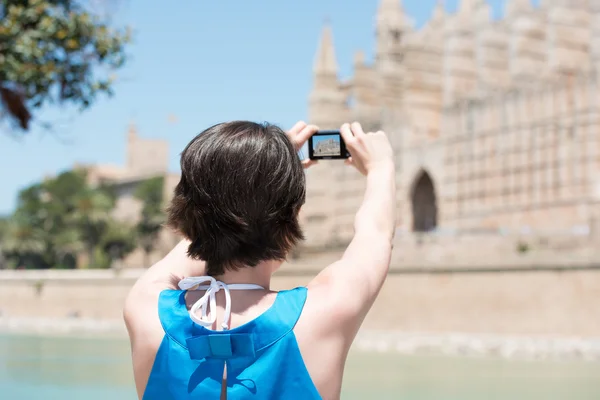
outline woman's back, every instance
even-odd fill
[[[210,329],[194,322],[189,314],[193,306],[207,291],[188,291],[171,289],[161,290],[153,308],[149,300],[144,302],[147,312],[138,314],[138,320],[148,323],[147,317],[153,314],[158,317],[152,332],[146,332],[148,338],[154,338],[153,352],[155,356],[146,368],[149,372],[143,395],[144,400],[220,398],[243,399],[300,399],[339,398],[344,364],[349,340],[344,340],[343,334],[334,335],[344,326],[343,316],[330,311],[322,290],[301,287],[279,292],[264,290],[230,290],[232,312],[228,330],[217,330],[223,321],[227,299],[222,289],[216,296],[215,322]],[[155,269],[167,266],[159,264]]]
[[[184,234],[188,240],[181,243],[164,259],[148,270],[132,289],[125,305],[124,315],[131,341],[135,380],[139,396],[147,400],[223,398],[244,399],[284,399],[339,398],[346,356],[363,320],[376,298],[388,272],[395,224],[395,178],[391,147],[384,133],[365,134],[359,124],[343,126],[341,132],[354,164],[367,178],[365,197],[355,219],[355,236],[338,261],[324,268],[307,286],[277,293],[270,291],[271,277],[281,266],[286,256],[302,235],[298,222],[298,213],[305,196],[304,177],[296,152],[316,129],[300,122],[288,134],[289,140],[277,129],[244,122],[237,122],[211,128],[191,142],[182,155],[182,179],[177,187],[169,215],[170,224]],[[205,288],[186,285],[193,276],[209,276],[210,286]],[[176,285],[185,283],[181,291]]]
[[[304,306],[307,291],[304,287],[292,290],[279,292],[272,306],[248,322],[226,331],[213,331],[194,323],[189,316],[185,291],[168,290],[161,293],[158,306],[158,313],[165,331],[165,336],[156,357],[143,398],[149,400],[219,398],[224,386],[229,399],[316,399],[321,398],[304,364],[293,330]],[[226,379],[223,378],[226,364]]]

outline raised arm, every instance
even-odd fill
[[[346,124],[341,127],[341,134],[352,157],[347,161],[356,167],[366,178],[367,182],[363,201],[356,215],[354,224],[355,232],[354,237],[340,260],[329,266],[314,279],[309,286],[317,292],[328,293],[328,301],[339,314],[337,320],[351,324],[355,329],[350,329],[349,335],[353,336],[375,300],[383,284],[389,269],[396,218],[395,214],[396,204],[395,170],[392,148],[384,132],[364,133],[360,124],[355,123],[351,126]]]

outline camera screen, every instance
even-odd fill
[[[341,148],[340,144],[341,138],[339,135],[321,135],[317,136],[313,136],[313,155],[318,157],[337,156],[341,156]]]

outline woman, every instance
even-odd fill
[[[139,397],[145,399],[339,399],[346,356],[358,330],[384,282],[389,266],[395,222],[395,170],[391,146],[384,132],[364,133],[360,124],[343,124],[340,132],[352,157],[346,161],[366,177],[366,188],[363,202],[355,217],[355,234],[343,256],[336,262],[324,268],[307,286],[277,293],[270,290],[271,277],[302,237],[297,215],[305,199],[305,169],[312,161],[301,161],[296,153],[319,128],[299,122],[287,133],[272,125],[239,121],[212,126],[192,140],[181,156],[182,176],[168,212],[168,224],[186,238],[161,261],[149,269],[132,288],[125,306],[124,315],[131,340],[135,379]]]

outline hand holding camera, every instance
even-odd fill
[[[307,141],[312,139],[313,135],[318,134],[319,128],[314,125],[308,125],[302,121],[298,121],[288,132],[287,130],[287,135],[297,151],[300,151],[304,145]],[[310,158],[307,160],[303,160],[302,164],[305,169],[317,163],[315,159]]]
[[[386,135],[382,130],[374,133],[365,133],[359,123],[356,122],[351,125],[347,124],[342,125],[340,132],[346,147],[350,154],[350,158],[345,163],[355,166],[363,175],[367,175],[380,167],[393,167],[393,151],[390,143]]]
[[[351,124],[345,123],[340,130],[318,131],[317,127],[300,123],[290,130],[290,134],[297,131],[291,138],[294,143],[299,142],[301,147],[308,139],[309,160],[303,161],[307,167],[318,160],[326,160],[345,159],[347,165],[354,165],[364,176],[381,165],[393,167],[393,153],[390,142],[383,131],[365,133],[358,122]]]

